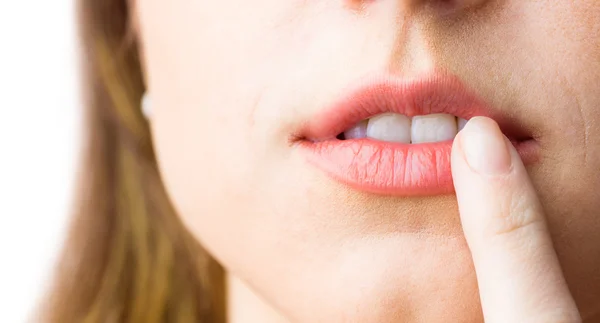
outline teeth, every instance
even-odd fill
[[[461,131],[464,127],[466,124],[468,120],[462,118],[458,118],[458,131]]]
[[[464,128],[468,120],[448,114],[434,114],[419,116],[415,116],[411,118],[401,114],[391,113],[385,113],[366,120],[364,120],[344,132],[343,136],[345,140],[368,138],[391,142],[420,144],[421,143],[441,142],[451,140],[455,137],[458,132]]]
[[[448,114],[430,114],[432,115],[418,116],[413,117],[411,131],[411,135],[412,143],[418,144],[419,143],[426,143],[446,141],[454,138],[457,133],[457,124],[456,117]]]
[[[389,113],[376,116],[370,119],[369,118],[366,135],[369,138],[385,141],[403,143],[409,144],[411,140],[411,120],[405,115]]]
[[[344,132],[344,139],[348,140],[353,139],[358,139],[365,138],[367,135],[367,126],[368,122],[369,121],[365,120],[359,123],[353,127]]]

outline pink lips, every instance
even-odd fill
[[[538,145],[532,140],[516,140],[527,137],[506,118],[493,112],[483,101],[466,89],[456,77],[436,74],[430,77],[412,80],[405,80],[390,76],[381,76],[362,83],[309,122],[301,132],[303,139],[299,143],[309,162],[322,170],[333,178],[356,189],[374,193],[405,196],[449,194],[453,192],[450,158],[452,141],[410,145],[366,139],[340,140],[335,137],[360,121],[382,113],[391,112],[410,116],[445,113],[466,119],[476,116],[487,116],[496,120],[518,150],[525,162],[534,161]]]

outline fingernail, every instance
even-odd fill
[[[475,117],[470,120],[461,132],[460,136],[461,144],[466,160],[470,167],[478,173],[492,175],[505,173],[509,171],[511,166],[511,157],[509,149],[503,135],[495,121],[484,117]]]

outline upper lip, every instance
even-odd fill
[[[410,117],[438,113],[447,113],[467,120],[475,116],[484,116],[492,118],[498,123],[504,134],[512,140],[520,141],[530,139],[529,134],[519,126],[519,122],[493,108],[482,99],[466,88],[458,78],[450,75],[437,73],[427,77],[412,79],[408,80],[389,75],[377,76],[364,80],[347,92],[340,98],[305,125],[298,138],[315,142],[334,139],[338,135],[359,122],[381,113],[399,113]]]

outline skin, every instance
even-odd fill
[[[589,322],[600,320],[600,192],[600,175],[600,90],[600,2],[595,0],[411,1],[329,1],[271,0],[173,1],[139,0],[136,4],[136,18],[152,108],[151,125],[162,176],[171,198],[186,226],[226,269],[231,279],[231,321],[364,322],[482,322],[484,314],[488,321],[526,321],[521,317],[536,317],[557,305],[556,317],[576,321],[573,298],[583,319]],[[476,176],[458,161],[462,149],[455,144],[452,161],[457,195],[405,198],[369,194],[344,187],[307,163],[298,148],[290,143],[291,136],[349,85],[370,73],[383,71],[409,77],[421,75],[435,68],[452,73],[499,111],[515,116],[539,144],[541,160],[525,169],[516,165],[510,175]],[[504,235],[488,228],[484,219],[503,219],[518,228],[524,213],[544,225]],[[531,207],[512,209],[505,207],[514,197],[527,196],[518,201]],[[511,305],[522,305],[513,317],[501,317]],[[552,294],[540,302],[518,302]],[[492,127],[477,127],[482,134]],[[531,249],[540,250],[530,258]]]

